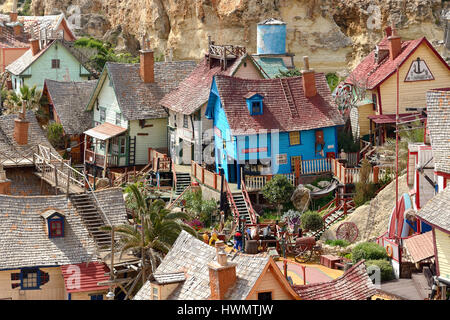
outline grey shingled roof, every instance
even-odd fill
[[[431,143],[432,147],[436,171],[439,171],[445,173],[450,173],[450,88],[438,89],[427,91],[427,126],[430,132]]]
[[[216,259],[216,249],[206,244],[184,231],[182,231],[171,249],[155,272],[155,277],[173,273],[184,272],[186,276],[186,280],[180,283],[171,294],[167,300],[206,300],[210,298],[209,273],[208,264]],[[243,300],[247,297],[266,266],[269,262],[270,256],[260,254],[256,255],[238,254],[232,262],[237,263],[236,270],[237,276],[237,280],[236,284],[231,290],[226,298],[230,300]],[[151,293],[151,288],[149,280],[141,289],[133,300],[149,300]]]
[[[62,124],[65,133],[70,135],[77,134],[81,134],[92,127],[92,112],[85,111],[85,107],[89,101],[92,94],[97,84],[97,80],[78,82],[67,82],[48,80],[48,78],[45,82],[46,87],[53,103],[53,106]]]
[[[55,196],[19,197],[0,195],[0,270],[37,266],[51,266],[83,263],[84,262],[99,261],[94,241],[90,236],[79,215],[72,204],[68,201],[65,195]],[[122,196],[120,189],[106,189],[95,194],[103,206],[105,212],[113,224],[126,223],[126,213]],[[50,208],[62,212],[65,216],[65,236],[61,238],[55,238],[49,239],[45,230],[45,220],[40,214]]]
[[[448,187],[436,195],[430,200],[426,204],[423,208],[418,211],[417,215],[426,222],[433,225],[450,232],[450,187]]]
[[[153,279],[159,284],[167,284],[181,282],[186,280],[186,276],[185,276],[184,272],[179,272],[175,273],[159,274],[155,274],[153,275]]]
[[[175,89],[182,80],[193,70],[196,65],[194,61],[176,61],[172,62],[155,62],[154,67],[155,83],[145,83],[141,80],[139,71],[140,65],[136,64],[106,63],[106,66],[115,91],[119,106],[125,118],[129,120],[134,120],[160,118],[166,118],[167,114],[164,109],[160,106],[160,101],[166,94]]]
[[[90,63],[89,58],[85,56],[81,51],[75,48],[74,43],[59,39],[56,40],[52,40],[47,46],[43,48],[35,55],[33,55],[31,48],[22,55],[22,56],[6,67],[7,71],[15,75],[20,75],[25,71],[37,60],[51,47],[56,44],[59,44],[63,46],[91,73],[96,74],[95,70]]]

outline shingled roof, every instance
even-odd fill
[[[364,262],[364,260],[362,260],[349,269],[340,277],[328,282],[305,285],[293,286],[294,291],[299,295],[301,299],[308,300],[365,300],[371,298],[377,292],[375,287],[368,275]]]
[[[255,62],[250,55],[245,54],[232,61],[226,70],[222,70],[219,61],[215,59],[211,59],[211,69],[206,56],[195,68],[179,85],[176,89],[170,92],[161,100],[160,104],[165,107],[173,111],[189,115],[196,111],[208,101],[212,82],[215,75],[234,75],[238,68],[244,60],[248,58]]]
[[[0,270],[37,266],[57,266],[87,262],[98,261],[95,243],[83,223],[79,214],[65,195],[55,196],[20,197],[0,195]],[[112,224],[116,225],[126,223],[126,211],[121,190],[115,188],[95,192],[99,202]],[[49,238],[46,232],[44,219],[40,214],[49,209],[53,209],[65,215],[65,233],[63,238]]]
[[[56,81],[47,79],[45,80],[44,91],[46,88],[54,108],[63,127],[65,133],[70,135],[77,134],[81,134],[92,126],[92,112],[85,111],[85,107],[89,101],[92,94],[97,84],[97,80],[77,82],[69,81],[71,82]]]
[[[216,249],[206,244],[184,231],[182,231],[171,249],[155,272],[154,278],[164,278],[164,275],[178,274],[183,271],[185,275],[185,280],[179,279],[179,284],[169,296],[167,300],[205,300],[209,299],[211,293],[209,283],[210,282],[208,264],[216,258]],[[238,254],[233,261],[237,264],[236,268],[237,280],[236,284],[228,293],[227,299],[234,300],[241,300],[247,298],[252,289],[268,263],[270,258],[269,256],[260,254],[256,255]],[[151,295],[151,286],[149,280],[135,296],[133,300],[149,300]]]
[[[427,91],[427,127],[430,133],[431,143],[435,166],[436,171],[450,174],[450,88],[443,89],[438,89]]]
[[[154,119],[167,117],[167,112],[161,107],[160,102],[164,95],[175,89],[184,78],[195,68],[195,61],[175,61],[173,62],[155,62],[154,69],[155,82],[151,83],[144,83],[140,77],[139,64],[107,63],[95,92],[91,98],[90,105],[97,96],[107,74],[108,74],[115,92],[118,103],[124,117],[129,120]]]
[[[431,199],[426,203],[426,205],[417,212],[417,216],[422,220],[427,223],[435,227],[439,228],[448,232],[450,232],[450,186],[447,187],[441,192],[437,194]]]
[[[249,80],[219,75],[215,77],[217,87],[232,133],[236,135],[245,134],[248,129],[261,130],[267,130],[278,129],[282,132],[296,131],[343,125],[344,121],[337,107],[334,102],[324,73],[315,73],[317,95],[311,98],[306,98],[303,91],[302,77],[295,77],[279,79]],[[245,97],[250,92],[257,93],[263,96],[263,115],[250,116]],[[289,86],[291,94],[285,93],[283,86]],[[292,113],[288,100],[292,100],[294,113]]]
[[[29,43],[30,36],[27,34],[23,33],[19,35],[15,35],[13,29],[0,21],[0,48],[27,48],[30,46]]]
[[[388,53],[378,64],[375,60],[375,49],[363,59],[361,63],[356,67],[345,81],[347,83],[351,83],[355,80],[359,83],[366,85],[368,89],[374,89],[382,83],[396,71],[397,65],[401,66],[418,47],[422,44],[426,44],[444,64],[450,69],[448,65],[425,37],[421,38],[402,42],[401,53],[392,61]],[[384,37],[378,45],[380,50],[389,50],[389,41],[387,37]]]

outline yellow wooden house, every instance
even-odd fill
[[[426,92],[431,89],[448,87],[450,80],[450,67],[425,37],[413,40],[403,41],[396,33],[395,29],[389,27],[385,29],[386,35],[378,44],[374,50],[355,68],[345,81],[345,83],[365,90],[365,96],[355,109],[351,111],[351,117],[353,132],[357,132],[359,137],[370,136],[373,143],[382,144],[389,137],[394,137],[395,117],[397,106],[397,81],[399,89],[399,107],[400,121],[408,123],[422,117],[421,112],[426,109]]]

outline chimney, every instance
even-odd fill
[[[34,39],[30,39],[30,47],[32,51],[33,56],[34,56],[40,52],[40,43],[39,39],[38,39],[32,38]]]
[[[389,43],[390,59],[394,61],[401,52],[401,48],[402,44],[401,41],[401,37],[397,35],[397,31],[394,26],[394,23],[392,23],[392,35],[388,37]]]
[[[26,101],[22,101],[23,107],[22,111],[19,115],[19,116],[20,117],[15,119],[14,133],[14,138],[19,145],[27,145],[28,143],[28,133],[29,123],[26,119],[25,117],[26,111]]]
[[[143,41],[142,50],[140,50],[140,76],[143,82],[146,83],[153,83],[154,81],[154,53],[150,48],[149,41]]]
[[[18,36],[22,35],[22,24],[18,23],[20,22],[15,22],[13,26],[13,31],[15,36]]]
[[[12,23],[17,21],[18,15],[17,10],[17,6],[18,0],[13,0],[12,7],[12,9],[10,13],[9,12],[10,22]]]
[[[2,165],[0,163],[0,194],[6,195],[10,195],[11,193],[10,188],[11,184],[11,180],[7,179],[6,174],[6,173],[4,170]]]
[[[303,58],[304,62],[304,70],[300,71],[302,72],[302,77],[304,93],[307,98],[314,97],[317,93],[316,85],[315,80],[315,74],[314,70],[309,68],[309,60],[308,56],[304,56]]]
[[[386,37],[390,37],[392,34],[392,28],[393,27],[389,26],[385,28]]]
[[[216,253],[217,261],[213,261],[208,264],[209,269],[210,285],[211,294],[210,299],[213,300],[223,300],[230,288],[232,288],[235,284],[237,279],[236,272],[236,263],[232,263],[227,261],[227,255],[224,249],[225,245],[223,241],[216,241],[215,245],[216,249]]]

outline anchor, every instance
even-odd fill
[[[426,69],[422,69],[421,71],[420,64],[421,61],[419,57],[417,59],[417,65],[414,66],[414,71],[416,74],[420,74],[424,72],[425,70]]]

